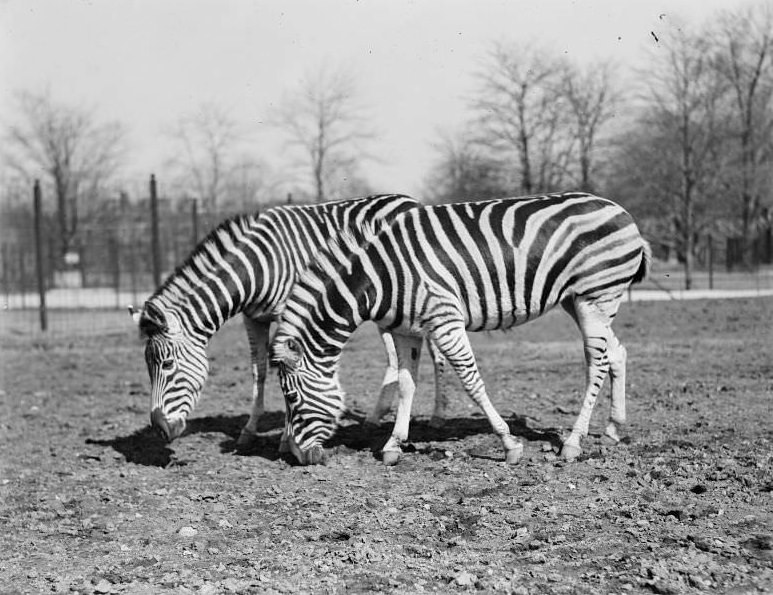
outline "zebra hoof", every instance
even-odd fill
[[[505,463],[509,464],[516,464],[521,460],[523,453],[523,445],[519,444],[513,448],[506,451]]]
[[[571,462],[577,459],[582,452],[582,450],[579,445],[576,445],[568,443],[564,443],[562,447],[561,453],[561,457],[567,461]]]
[[[252,446],[255,442],[257,437],[257,433],[253,431],[243,427],[236,442],[236,446],[239,448],[246,448]]]
[[[401,454],[399,451],[384,451],[382,454],[382,461],[385,466],[392,466],[396,465],[399,461]]]
[[[620,443],[620,437],[617,428],[617,424],[613,423],[609,423],[605,430],[605,436],[610,439],[615,443]]]

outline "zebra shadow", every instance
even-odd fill
[[[147,466],[164,467],[170,466],[174,460],[174,452],[164,438],[155,430],[148,425],[127,436],[121,436],[111,439],[104,440],[86,439],[85,443],[111,448],[124,456],[126,462]]]
[[[247,423],[248,415],[228,416],[224,415],[189,418],[184,432],[174,443],[168,443],[157,430],[149,426],[143,427],[126,436],[120,436],[110,439],[86,439],[85,443],[110,448],[123,455],[127,463],[164,468],[184,465],[188,463],[177,457],[174,448],[175,444],[199,434],[223,434],[227,437],[219,443],[221,452],[257,456],[272,460],[282,459],[279,449],[281,431],[284,425],[284,412],[267,412],[261,419],[258,426],[258,435],[247,448],[239,448],[236,443],[242,428]]]
[[[226,437],[219,442],[221,452],[242,456],[256,456],[272,461],[283,459],[292,464],[297,463],[292,455],[279,451],[281,433],[284,426],[284,411],[269,411],[262,416],[258,425],[258,432],[249,445],[240,447],[237,442],[241,432],[248,419],[247,415],[221,415],[189,418],[186,429],[176,442],[200,434],[220,434]],[[449,418],[439,427],[432,424],[429,417],[419,416],[412,418],[406,452],[418,452],[434,456],[446,450],[439,443],[457,441],[474,436],[491,434],[491,428],[485,416],[475,414],[471,416]],[[87,439],[86,443],[112,448],[124,456],[126,462],[165,468],[186,463],[175,458],[174,443],[170,444],[154,429],[147,425],[129,435],[106,440]],[[345,414],[336,433],[326,446],[335,453],[370,452],[374,459],[381,458],[381,450],[391,435],[394,424],[393,420],[372,424],[364,424],[364,414],[355,411]],[[506,419],[513,435],[528,441],[548,442],[560,449],[561,438],[555,429],[532,429],[525,418],[514,415]],[[476,458],[495,459],[501,456],[499,452],[489,455],[473,451],[469,454]]]
[[[220,443],[221,452],[244,456],[257,456],[273,461],[285,457],[279,451],[280,439],[285,420],[284,411],[266,411],[258,421],[257,432],[248,445],[244,446],[237,444],[242,429],[248,421],[248,415],[222,416],[208,416],[197,418],[189,418],[188,425],[181,437],[202,433],[220,433],[226,436]]]
[[[481,413],[470,416],[446,418],[440,426],[432,423],[431,418],[424,416],[413,417],[410,424],[408,441],[403,450],[407,452],[418,452],[432,456],[441,456],[446,449],[441,443],[455,442],[479,435],[492,435],[492,429],[487,419]],[[370,450],[374,458],[380,459],[382,448],[391,435],[394,425],[394,420],[384,421],[376,425],[364,423],[364,415],[353,413],[345,418],[337,432],[327,445],[335,452],[360,451]],[[557,449],[561,448],[562,440],[557,430],[552,428],[538,429],[531,428],[524,417],[514,415],[506,419],[512,434],[530,442],[548,442]],[[468,449],[469,455],[475,458],[494,459],[501,459],[501,453],[484,454],[473,449]]]
[[[298,462],[288,453],[279,453],[280,440],[285,421],[283,411],[272,411],[264,414],[258,425],[258,433],[249,446],[238,446],[237,440],[247,419],[246,415],[193,418],[181,439],[190,434],[220,432],[229,437],[220,443],[221,451],[243,456],[258,456],[272,461],[282,459],[293,465]],[[432,444],[463,440],[468,437],[493,434],[489,422],[481,413],[470,416],[449,418],[439,427],[433,424],[429,417],[419,416],[412,418],[406,452],[424,452],[433,456],[434,451],[443,452],[444,448],[437,447]],[[380,459],[382,449],[392,433],[394,420],[373,424],[365,423],[365,415],[358,411],[348,411],[344,415],[337,431],[325,446],[335,453],[370,452],[374,459]],[[559,450],[563,442],[558,431],[552,428],[536,429],[530,427],[526,418],[513,415],[507,421],[512,434],[530,442],[548,442]],[[498,452],[490,455],[474,452],[470,453],[472,457],[498,459],[502,455]],[[422,445],[418,447],[414,443]]]

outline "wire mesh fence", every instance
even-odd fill
[[[140,305],[152,294],[158,283],[182,263],[201,238],[235,211],[222,210],[210,212],[200,210],[196,201],[156,198],[157,233],[155,242],[151,197],[133,202],[122,200],[104,201],[103,210],[80,223],[67,252],[63,254],[54,219],[42,213],[40,239],[36,242],[34,213],[29,209],[15,212],[12,217],[3,217],[0,227],[0,298],[2,306],[0,333],[35,333],[41,330],[43,313],[50,331],[76,333],[125,331],[131,322],[125,312],[127,304]],[[773,290],[773,273],[770,228],[748,242],[734,238],[708,239],[700,242],[692,282],[693,289],[744,290],[765,293]],[[684,272],[678,263],[656,262],[651,276],[639,289],[671,296],[685,287]]]

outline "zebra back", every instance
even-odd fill
[[[599,296],[618,294],[647,275],[650,260],[649,249],[628,212],[612,201],[583,193],[564,193],[551,195],[421,207],[401,214],[392,224],[375,234],[365,246],[356,236],[346,236],[306,271],[288,300],[277,338],[290,337],[301,341],[303,349],[310,349],[319,362],[333,361],[353,330],[364,320],[372,319],[385,328],[418,333],[428,332],[427,324],[437,324],[446,313],[460,314],[467,330],[503,329],[527,322],[574,295]]]
[[[156,319],[149,314],[160,311],[174,313],[187,335],[206,341],[231,317],[240,312],[256,318],[276,318],[281,310],[293,284],[308,264],[321,253],[332,239],[349,230],[355,230],[369,226],[377,230],[391,221],[400,213],[418,205],[415,199],[402,195],[376,195],[312,205],[278,206],[259,213],[237,216],[222,222],[207,235],[154,293],[148,300],[140,325],[148,334],[156,328]]]

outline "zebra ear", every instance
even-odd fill
[[[139,317],[140,334],[144,336],[150,336],[154,334],[167,331],[169,327],[166,317],[163,311],[150,301],[147,301],[145,306]]]
[[[132,318],[133,322],[139,326],[140,319],[142,314],[142,310],[135,309],[134,306],[130,304],[127,307],[129,314]]]
[[[302,349],[298,342],[293,338],[289,338],[284,341],[277,343],[274,348],[274,356],[272,359],[272,364],[280,365],[284,367],[286,371],[291,372],[297,368],[302,358]]]

